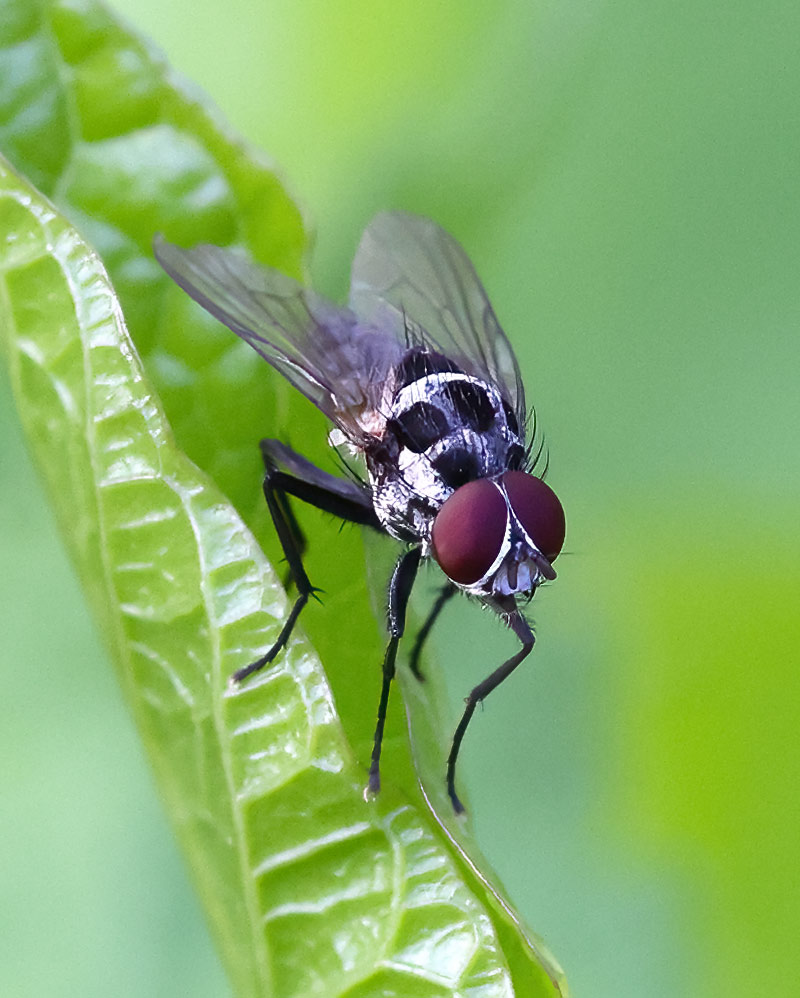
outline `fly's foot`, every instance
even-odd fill
[[[230,684],[236,685],[274,660],[277,655],[286,644],[297,620],[310,595],[316,598],[316,593],[322,590],[307,584],[298,596],[286,621],[283,626],[277,639],[267,653],[253,662],[233,673]]]

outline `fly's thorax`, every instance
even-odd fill
[[[384,432],[373,453],[366,456],[376,512],[387,530],[394,535],[430,543],[433,520],[445,501],[460,487],[470,481],[498,476],[508,469],[520,467],[524,461],[524,448],[516,416],[494,386],[462,372],[444,356],[413,348],[396,372],[395,390],[387,412]]]
[[[442,371],[427,374],[399,388],[392,401],[386,432],[397,440],[399,447],[410,455],[425,455],[437,476],[451,490],[470,480],[497,474],[510,467],[520,467],[524,460],[524,448],[514,413],[493,385],[458,371]],[[461,464],[449,457],[455,453],[461,455]]]

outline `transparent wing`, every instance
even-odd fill
[[[362,435],[351,414],[369,404],[369,380],[382,378],[398,353],[394,337],[381,337],[358,322],[350,309],[337,307],[285,275],[256,264],[237,251],[204,244],[187,251],[157,236],[154,242],[154,254],[163,268],[192,298],[254,348],[270,364],[353,439]]]
[[[478,276],[463,249],[449,234],[428,219],[402,212],[377,215],[364,232],[352,268],[350,306],[359,317],[376,322],[389,305],[400,311],[414,330],[418,326],[425,341],[456,361],[461,361],[470,372],[493,383],[515,411],[520,426],[525,425],[525,399],[519,368],[512,348],[501,328]]]

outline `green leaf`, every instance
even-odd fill
[[[393,993],[439,996],[460,989],[487,996],[509,994],[510,980],[489,916],[464,881],[453,858],[413,806],[391,791],[367,805],[362,798],[363,774],[344,736],[320,662],[302,637],[292,642],[287,654],[242,690],[228,688],[228,674],[273,641],[289,606],[253,537],[213,484],[179,451],[126,332],[116,297],[100,261],[62,217],[5,166],[0,171],[0,218],[5,236],[1,261],[4,343],[19,411],[81,575],[88,587],[159,780],[239,994],[312,995]]]
[[[415,760],[427,788],[421,796],[398,708],[387,724],[383,791],[378,801],[364,804],[362,790],[371,741],[383,638],[369,610],[361,546],[312,517],[302,522],[311,540],[310,574],[330,591],[324,611],[310,608],[303,617],[327,670],[299,635],[275,669],[232,694],[225,677],[268,647],[287,611],[286,598],[238,511],[257,529],[263,525],[256,446],[259,434],[286,435],[312,456],[325,452],[322,422],[254,356],[193,306],[157,269],[148,247],[156,229],[177,241],[241,242],[258,259],[302,275],[305,237],[299,214],[265,161],[231,138],[149,49],[89,0],[31,6],[26,0],[0,0],[4,24],[0,65],[0,143],[95,245],[114,279],[119,303],[98,259],[68,222],[10,170],[2,172],[2,322],[12,379],[26,432],[42,469],[70,550],[113,655],[238,994],[447,995],[457,990],[480,996],[565,993],[559,972],[491,882],[463,823],[454,820],[442,795],[446,724],[433,681],[407,689]],[[157,393],[145,378],[122,324],[120,302]]]

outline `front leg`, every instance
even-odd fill
[[[462,740],[474,712],[476,705],[481,702],[510,675],[532,650],[535,640],[533,632],[519,611],[515,610],[511,615],[508,622],[510,627],[522,643],[521,649],[474,688],[467,697],[465,710],[456,730],[447,763],[447,790],[455,812],[459,814],[464,811],[464,807],[457,795],[455,788],[455,767]]]
[[[421,548],[417,547],[402,554],[395,565],[389,589],[388,613],[390,637],[385,653],[382,670],[382,683],[367,792],[375,795],[380,790],[380,756],[391,683],[394,677],[398,642],[404,633],[406,612],[409,598],[415,580],[421,557]]]

